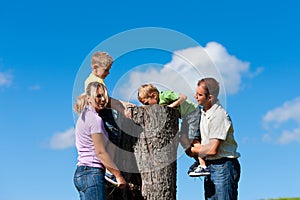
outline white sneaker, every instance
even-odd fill
[[[200,165],[199,161],[195,161],[189,168],[187,174],[188,172],[188,174],[192,172]]]
[[[205,176],[210,175],[210,171],[208,167],[203,167],[199,165],[198,166],[194,171],[193,171],[188,174],[189,176],[194,177]]]
[[[105,176],[105,180],[114,185],[118,185],[118,183],[115,176],[110,172],[107,170],[106,169]]]

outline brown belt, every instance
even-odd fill
[[[237,160],[237,158],[231,158],[223,157],[223,158],[212,160],[205,160],[205,161],[207,165],[214,164],[223,164],[228,161],[232,161],[236,162]]]

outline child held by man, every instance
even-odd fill
[[[138,100],[144,105],[151,105],[156,104],[165,105],[173,108],[177,108],[180,114],[182,121],[181,125],[181,129],[179,133],[179,141],[184,149],[188,149],[191,145],[195,145],[200,144],[201,139],[199,126],[200,122],[200,110],[198,105],[188,100],[187,99],[186,95],[174,92],[169,90],[163,91],[159,91],[154,85],[150,84],[144,84],[139,87],[138,92]],[[188,171],[188,175],[192,177],[203,176],[210,174],[209,170],[206,166],[205,161],[201,158],[195,157],[195,161]]]

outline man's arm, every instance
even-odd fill
[[[203,158],[209,155],[216,155],[216,154],[218,151],[218,149],[222,141],[223,140],[217,139],[210,139],[209,143],[205,145],[193,146],[192,146],[190,150],[189,149],[187,153],[189,156],[189,152],[192,155],[196,155],[202,158]]]

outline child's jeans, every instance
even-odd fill
[[[112,113],[115,112],[111,109],[102,109],[104,110],[100,110],[99,115],[102,119],[104,123],[105,128],[108,133],[109,140],[114,144],[117,146],[120,144],[121,134],[121,130],[117,124],[115,120],[114,114],[118,114],[116,113]]]

